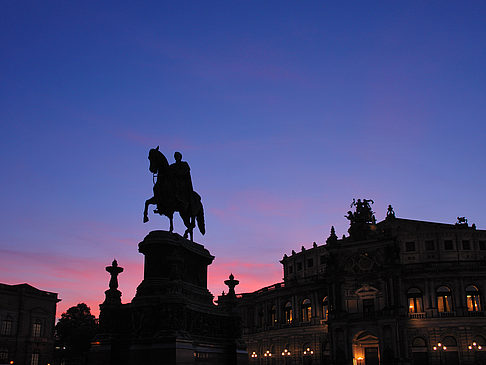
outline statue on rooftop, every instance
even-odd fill
[[[370,204],[374,204],[374,201],[370,199],[353,199],[353,202],[351,204],[351,208],[356,206],[355,212],[349,211],[345,217],[350,221],[350,227],[348,231],[353,238],[358,238],[362,239],[366,237],[371,229],[374,229],[376,224],[376,220]]]
[[[150,162],[149,171],[153,173],[153,179],[154,183],[153,190],[154,196],[145,202],[144,216],[143,221],[148,222],[148,209],[149,205],[156,205],[157,209],[154,212],[168,217],[170,221],[170,232],[173,232],[173,213],[178,211],[187,229],[184,234],[184,238],[190,236],[191,242],[193,239],[193,230],[196,225],[196,220],[200,232],[204,235],[205,231],[204,212],[201,198],[198,193],[193,190],[190,168],[187,162],[182,161],[182,155],[179,151],[174,154],[175,162],[170,166],[165,156],[159,150],[159,145],[156,149],[150,149],[148,158]]]
[[[396,217],[395,214],[393,207],[390,205],[388,205],[386,216],[386,219],[392,219]]]

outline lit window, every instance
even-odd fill
[[[325,321],[329,320],[328,319],[328,297],[325,297],[322,302],[322,319]]]
[[[3,348],[1,349],[0,350],[0,363],[7,363],[8,359],[8,350],[7,348]]]
[[[311,317],[311,303],[309,299],[305,299],[302,304],[302,320],[303,322],[307,322],[310,321]]]
[[[419,313],[423,312],[422,294],[420,290],[416,288],[412,288],[407,292],[408,302],[408,312],[411,313]]]
[[[2,321],[1,331],[1,335],[8,336],[12,334],[12,326],[13,322],[11,319],[7,319]]]
[[[273,326],[275,325],[277,321],[276,314],[276,307],[274,306],[272,306],[270,310],[270,317],[271,325]]]
[[[39,353],[35,352],[36,353],[32,353],[31,357],[31,361],[30,365],[39,365]]]
[[[441,312],[451,312],[452,310],[452,302],[451,291],[448,287],[442,286],[437,289],[437,291],[438,311]]]
[[[42,326],[40,322],[38,321],[37,321],[33,324],[32,329],[32,336],[35,337],[40,337],[41,335],[41,330]]]
[[[292,315],[292,306],[290,302],[287,302],[284,309],[285,317],[285,323],[290,324],[292,321],[293,320]]]
[[[480,296],[479,290],[475,286],[471,285],[466,288],[466,295],[467,309],[468,311],[473,312],[481,311]]]

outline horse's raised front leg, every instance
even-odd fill
[[[145,223],[149,221],[148,214],[148,209],[149,205],[154,204],[156,204],[155,199],[155,197],[153,197],[145,201],[145,205],[143,218],[143,222]]]

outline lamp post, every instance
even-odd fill
[[[480,345],[476,343],[478,342],[473,342],[472,344],[468,346],[468,350],[472,352],[473,352],[474,359],[476,362],[476,352],[478,351],[482,351],[483,347]]]
[[[438,352],[439,354],[439,359],[440,365],[442,365],[442,352],[447,350],[447,347],[443,345],[443,344],[439,342],[436,346],[433,346],[433,350]]]

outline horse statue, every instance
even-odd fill
[[[149,171],[153,173],[153,180],[154,184],[153,189],[154,196],[145,201],[145,206],[143,218],[144,223],[148,221],[148,209],[149,205],[156,205],[154,212],[168,217],[170,221],[170,232],[173,233],[173,213],[178,211],[187,229],[184,234],[184,239],[190,236],[190,240],[193,241],[193,230],[196,225],[196,220],[200,232],[204,235],[205,231],[204,211],[201,199],[198,193],[192,190],[192,182],[190,190],[187,194],[187,202],[178,193],[177,178],[174,173],[165,156],[159,150],[159,146],[154,149],[150,149],[148,158],[150,162]],[[185,162],[181,162],[187,165],[187,170],[189,167]],[[182,156],[180,154],[179,161]]]

